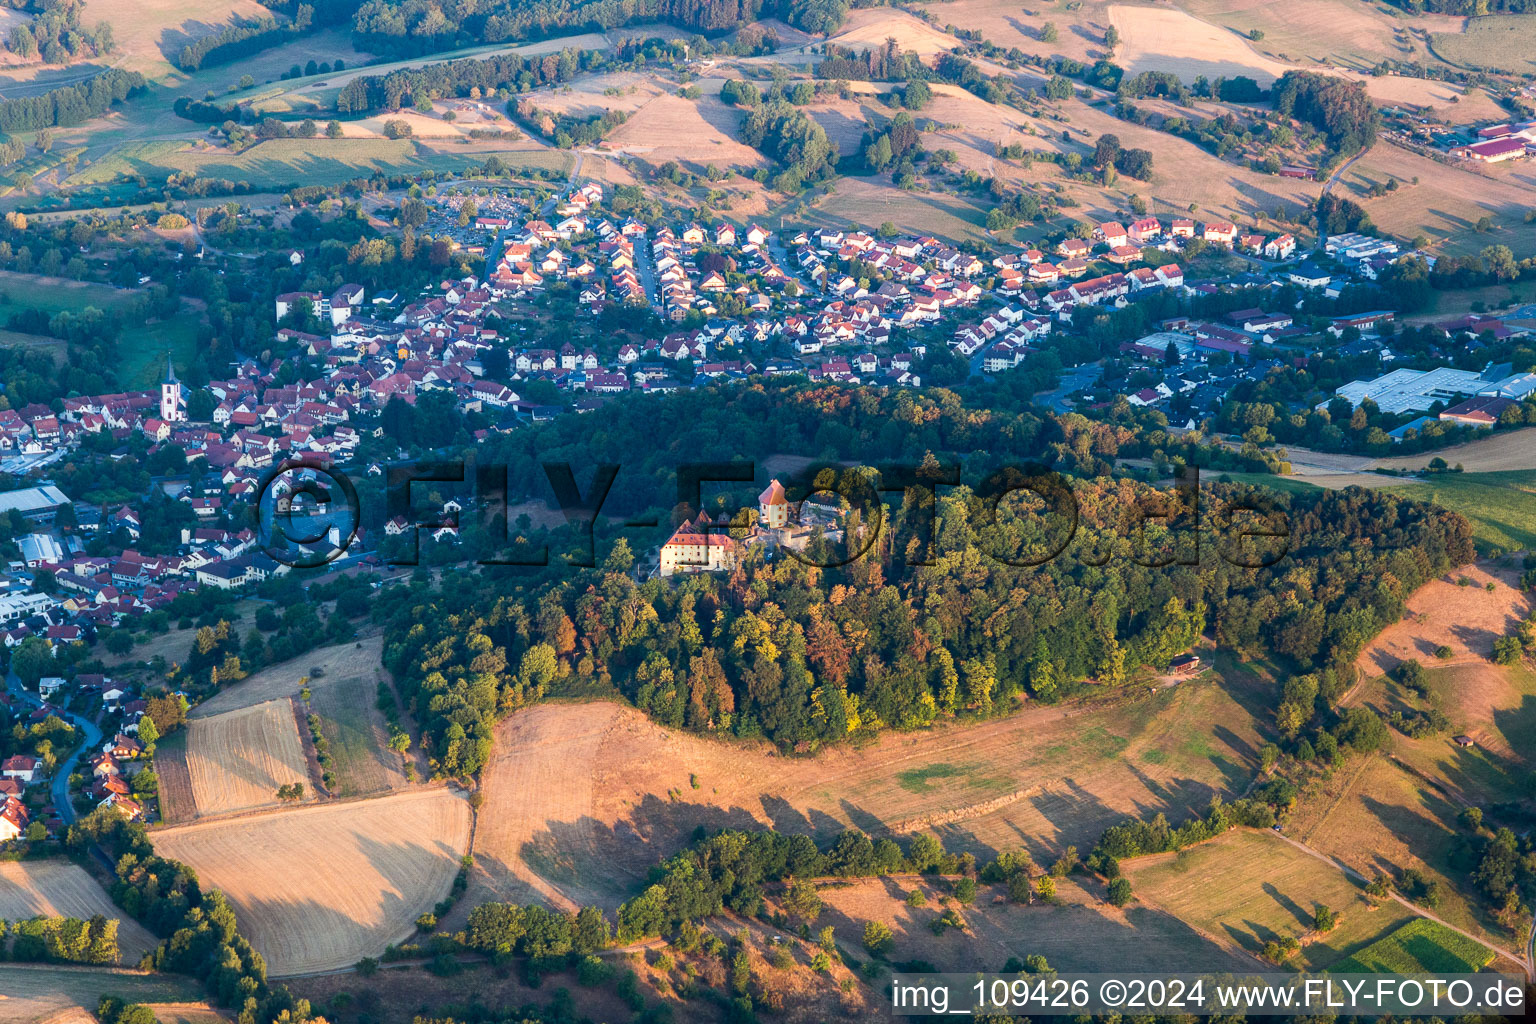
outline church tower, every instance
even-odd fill
[[[176,377],[170,356],[167,355],[167,374],[161,385],[160,404],[160,418],[168,423],[181,422],[186,420],[182,385]]]

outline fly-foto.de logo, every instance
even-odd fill
[[[893,505],[902,505],[904,563],[930,566],[944,554],[935,517],[938,497],[964,488],[970,525],[980,531],[1006,521],[1013,543],[982,549],[987,558],[1018,567],[1038,566],[1066,556],[1097,566],[1119,556],[1147,567],[1199,565],[1206,550],[1232,565],[1255,569],[1273,566],[1290,550],[1291,526],[1285,509],[1262,489],[1229,487],[1213,498],[1201,486],[1199,467],[1179,467],[1170,487],[1137,487],[1115,512],[1107,544],[1102,524],[1089,542],[1079,488],[1086,484],[1038,463],[1020,462],[968,480],[961,464],[929,460],[921,464],[844,465],[766,482],[753,461],[679,463],[675,468],[676,496],[672,520],[690,552],[685,568],[714,567],[713,548],[728,549],[747,536],[801,537],[802,543],[776,543],[785,556],[823,569],[845,565],[878,551],[883,531],[893,528]],[[275,561],[296,568],[316,568],[359,555],[364,518],[383,524],[397,542],[384,564],[413,567],[419,563],[421,533],[480,531],[492,554],[474,559],[480,565],[547,567],[552,563],[549,547],[509,533],[508,466],[460,459],[397,463],[369,471],[382,478],[381,509],[366,508],[345,469],[302,455],[278,462],[262,479],[258,496],[260,544]],[[624,467],[608,463],[591,466],[584,486],[570,462],[544,462],[539,467],[570,538],[555,562],[577,568],[597,565],[595,528],[600,516],[614,530],[658,530],[661,516],[626,518],[605,510]],[[706,515],[706,492],[766,484],[755,504]],[[421,496],[445,491],[468,496],[421,508]],[[812,533],[835,544],[804,543]]]

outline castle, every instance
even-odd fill
[[[818,527],[828,539],[839,540],[843,534],[836,513],[818,505],[814,513],[806,508],[811,502],[802,502],[799,508],[792,509],[784,488],[776,478],[758,497],[758,520],[744,540],[737,540],[724,532],[703,513],[695,521],[685,521],[661,548],[659,574],[664,577],[679,573],[729,571],[735,568],[748,546],[762,545],[770,549],[782,547],[800,552],[808,545]]]

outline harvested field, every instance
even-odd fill
[[[236,711],[189,720],[186,759],[198,818],[277,805],[276,788],[296,782],[304,786],[305,800],[314,797],[293,704],[289,699],[276,699]]]
[[[947,888],[919,879],[862,880],[820,886],[825,907],[816,925],[832,924],[842,947],[862,953],[862,933],[865,922],[878,919],[892,928],[894,944],[888,956],[891,961],[925,960],[943,972],[1000,971],[1010,958],[1041,954],[1059,971],[1253,970],[1256,961],[1228,945],[1215,942],[1163,910],[1138,902],[1118,910],[1102,900],[1100,886],[1072,877],[1058,880],[1057,904],[1020,905],[1007,902],[1001,886],[981,886],[975,906],[958,908],[968,927],[963,931],[951,929],[936,937],[930,929],[931,922],[943,913]],[[929,899],[926,906],[913,908],[904,903],[906,892],[919,887]]]
[[[88,919],[97,914],[117,919],[121,963],[136,964],[158,941],[144,928],[113,905],[108,895],[87,871],[69,860],[57,859],[0,863],[0,919],[15,921],[36,916],[58,916]],[[4,1004],[0,1004],[0,1017],[4,1017]]]
[[[903,52],[914,52],[925,57],[931,57],[960,45],[959,39],[907,13],[890,8],[871,7],[851,11],[839,32],[827,39],[830,44],[858,50],[882,47],[887,39],[895,39]]]
[[[1412,912],[1393,900],[1372,911],[1363,897],[1361,887],[1346,874],[1266,832],[1243,829],[1178,852],[1122,861],[1122,869],[1132,882],[1138,901],[1161,909],[1218,941],[1257,954],[1265,942],[1294,936],[1303,943],[1300,967],[1319,971],[1374,942],[1412,918]],[[1323,936],[1312,936],[1313,915],[1320,904],[1330,907],[1339,917],[1337,928]]]
[[[123,55],[126,67],[144,72],[152,77],[170,70],[170,64],[186,44],[216,31],[233,20],[268,17],[272,12],[254,0],[216,0],[211,4],[182,0],[96,0],[92,7],[89,24],[103,19],[111,24],[116,48]]]
[[[369,800],[325,804],[234,820],[201,823],[157,831],[152,835],[157,851],[193,866],[205,884],[221,888],[231,899],[241,930],[265,957],[272,975],[302,974],[348,967],[364,956],[375,956],[413,932],[415,918],[446,896],[469,840],[471,815],[467,800],[458,792],[436,788]]]
[[[1283,59],[1343,65],[1365,70],[1386,58],[1410,61],[1427,55],[1424,47],[1412,30],[1422,26],[1444,27],[1459,23],[1458,18],[1390,16],[1376,6],[1352,0],[1295,0],[1279,5],[1270,0],[1182,0],[1180,6],[1196,17],[1231,31],[1236,36],[1246,36],[1251,29],[1260,29],[1264,38],[1252,44],[1256,50]]]
[[[806,225],[843,227],[892,222],[902,234],[928,234],[951,241],[980,241],[984,236],[984,211],[969,198],[933,193],[901,191],[887,180],[846,177],[837,181],[833,192],[818,201],[805,218]]]
[[[1109,19],[1123,39],[1115,60],[1132,76],[1147,71],[1171,72],[1187,83],[1202,75],[1209,78],[1247,76],[1266,86],[1293,66],[1257,54],[1245,40],[1232,31],[1210,24],[1177,9],[1156,7],[1136,7],[1114,4],[1108,8]]]
[[[1109,24],[1102,5],[1085,5],[1073,12],[1052,3],[1029,4],[1024,6],[999,4],[993,0],[954,0],[930,9],[941,23],[980,32],[986,40],[1006,49],[1016,47],[1027,54],[1043,56],[1059,55],[1090,63],[1106,53],[1103,41],[1104,30]],[[1057,26],[1058,40],[1054,43],[1044,43],[1039,36],[1047,21]]]
[[[164,1023],[179,1019],[176,1015],[200,1010],[211,1015],[201,984],[189,977],[169,974],[150,974],[122,969],[2,963],[0,967],[0,1018],[10,1024],[95,1024],[94,1012],[102,996],[108,994],[156,1006],[158,1018]],[[224,1019],[215,1015],[209,1019]]]
[[[1500,431],[1470,442],[1439,450],[1413,455],[1376,460],[1375,464],[1385,468],[1399,470],[1417,470],[1426,468],[1432,458],[1441,457],[1451,466],[1460,464],[1466,473],[1477,473],[1522,470],[1536,471],[1536,428],[1526,428],[1518,430]]]
[[[741,167],[755,168],[767,162],[758,151],[738,141],[734,134],[742,114],[721,102],[717,94],[724,79],[705,79],[698,82],[703,94],[698,100],[688,100],[671,93],[657,95],[637,109],[624,124],[612,131],[601,145],[601,149],[638,156],[653,165],[672,160],[697,168],[712,164],[724,169]]]
[[[1365,73],[1386,57],[1412,61],[1423,48],[1409,31],[1363,4],[1341,4],[1333,0],[1304,0],[1293,10],[1286,4],[1277,18],[1289,27],[1310,26],[1298,32],[1281,33],[1301,45],[1302,54],[1269,39],[1269,30],[1259,24],[1269,20],[1248,9],[1231,18],[1225,9],[1203,14],[1217,24],[1180,9],[1110,5],[1109,16],[1124,41],[1115,59],[1132,75],[1147,71],[1173,72],[1188,84],[1201,74],[1211,79],[1244,75],[1266,85],[1290,70],[1303,67],[1362,83],[1373,99],[1382,104],[1407,104],[1430,108],[1453,107],[1462,95],[1462,88],[1430,79],[1389,75],[1378,77]],[[1263,53],[1245,35],[1250,27],[1264,30]],[[1298,64],[1293,61],[1304,55],[1317,63]],[[1340,29],[1340,24],[1359,24],[1355,31]],[[1277,11],[1277,5],[1265,4],[1267,11]],[[1267,54],[1276,52],[1285,56],[1277,60]]]
[[[1463,90],[1453,85],[1435,80],[1392,75],[1379,76],[1354,74],[1343,74],[1348,81],[1364,83],[1369,96],[1380,105],[1410,105],[1435,109],[1449,108],[1459,112]]]
[[[885,834],[934,829],[950,847],[983,856],[1002,847],[1026,846],[1041,860],[1071,842],[1086,850],[1107,826],[1132,813],[1158,808],[1178,817],[1205,806],[1213,793],[1230,793],[1247,785],[1262,740],[1253,709],[1274,684],[1258,674],[1235,671],[1221,686],[1210,676],[1159,692],[1128,705],[1104,710],[1029,707],[1008,718],[914,734],[889,734],[861,749],[834,749],[811,759],[783,758],[764,746],[720,742],[662,728],[635,710],[608,703],[539,706],[514,714],[498,728],[495,753],[482,778],[486,800],[476,832],[476,867],[463,908],[493,899],[614,905],[641,884],[650,866],[686,843],[694,827],[770,826],[827,839],[851,825]]]

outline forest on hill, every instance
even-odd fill
[[[829,33],[841,26],[849,8],[849,0],[491,0],[483,4],[450,4],[432,0],[367,0],[361,4],[341,2],[317,4],[316,17],[336,23],[350,20],[358,49],[395,56],[414,56],[477,44],[516,41],[584,31],[603,31],[627,25],[660,22],[710,35],[728,32],[761,18],[778,18],[807,32]]]
[[[886,507],[870,499],[870,470],[825,471],[791,499],[831,483],[848,503],[848,545],[816,540],[801,558],[749,549],[733,573],[636,581],[633,554],[623,538],[594,549],[595,566],[574,569],[561,558],[571,536],[546,535],[552,558],[546,567],[488,568],[439,591],[423,582],[381,593],[373,614],[386,625],[385,660],[422,725],[428,754],[440,776],[474,775],[491,753],[493,724],[512,711],[551,695],[620,694],[670,726],[765,737],[785,747],[810,748],[887,728],[918,728],[947,717],[991,715],[1013,706],[1018,696],[1049,702],[1126,682],[1142,664],[1161,668],[1207,633],[1225,648],[1275,658],[1301,672],[1349,663],[1384,625],[1396,620],[1408,595],[1421,584],[1472,558],[1470,525],[1438,507],[1363,490],[1270,496],[1255,514],[1288,535],[1284,541],[1235,541],[1226,522],[1235,509],[1254,505],[1252,488],[1217,483],[1201,492],[1199,553],[1191,546],[1194,508],[1180,495],[1081,468],[1105,465],[1088,451],[1091,442],[1050,443],[1062,424],[1029,414],[1016,417],[946,406],[941,397],[842,395],[817,431],[845,430],[849,455],[882,446],[888,458],[910,451],[992,450],[1001,463],[1011,452],[1042,452],[1058,466],[1082,474],[1048,484],[1037,469],[946,490],[909,486]],[[659,468],[742,448],[721,434],[720,448],[687,446],[702,426],[674,416],[653,419],[648,431],[608,437],[602,416],[583,424],[589,466],[592,454],[621,437],[649,436],[658,458],[655,486],[676,482]],[[790,442],[805,398],[823,404],[830,396],[790,389],[763,406],[756,435]],[[762,480],[742,483],[715,503],[704,499],[711,512],[751,508]],[[1001,489],[1029,481],[1039,493],[1000,498]],[[639,509],[652,506],[642,474]],[[674,511],[695,518],[700,509],[687,503]],[[1111,434],[1100,438],[1100,452],[1115,450]],[[1028,416],[1035,431],[1010,434]]]

